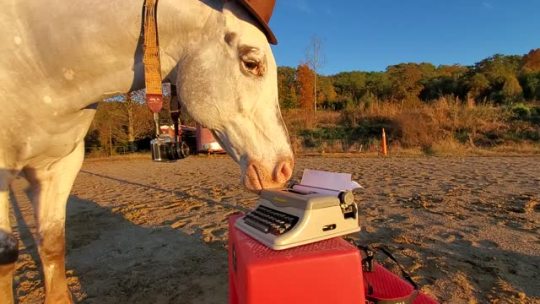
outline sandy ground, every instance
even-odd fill
[[[540,157],[486,158],[331,158],[311,157],[298,159],[294,175],[299,178],[304,168],[349,172],[366,188],[355,193],[360,206],[362,232],[354,236],[364,243],[382,243],[390,247],[422,286],[422,290],[445,303],[540,303]],[[77,179],[69,200],[67,223],[67,265],[70,287],[75,298],[82,303],[227,303],[227,217],[234,212],[249,210],[258,198],[239,187],[239,168],[226,157],[192,157],[175,163],[158,164],[146,159],[106,161],[87,161]],[[42,303],[44,291],[36,246],[32,237],[35,227],[23,179],[18,179],[12,187],[13,217],[18,222],[16,230],[21,239],[21,252],[15,279],[16,294],[20,303]]]

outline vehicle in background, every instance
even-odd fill
[[[200,153],[225,153],[225,152],[208,128],[205,128],[198,124],[197,123],[196,130],[196,137],[197,151]]]
[[[225,152],[218,142],[215,139],[213,135],[209,129],[205,128],[198,124],[195,127],[182,125],[180,126],[179,135],[184,143],[186,143],[189,148],[189,154],[206,153],[208,154],[213,153],[225,153]],[[174,127],[171,125],[161,125],[160,128],[161,134],[167,134],[172,140],[174,137]]]

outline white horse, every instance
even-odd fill
[[[35,204],[39,251],[45,275],[46,303],[72,303],[66,282],[64,261],[65,245],[64,235],[66,203],[71,187],[83,161],[84,138],[95,112],[95,104],[107,93],[123,92],[143,87],[142,54],[140,40],[143,0],[98,0],[76,1],[44,0],[2,0],[0,17],[0,303],[13,303],[12,280],[17,254],[17,242],[13,236],[9,219],[8,187],[11,180],[22,171],[30,183]],[[177,84],[178,95],[185,108],[194,119],[213,130],[224,148],[241,167],[243,182],[247,188],[255,190],[283,185],[292,176],[293,156],[278,105],[276,64],[261,22],[236,1],[202,0],[159,0],[158,13],[162,75]]]

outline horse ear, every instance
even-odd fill
[[[233,46],[235,43],[238,37],[238,35],[236,33],[232,32],[227,32],[225,35],[224,39],[227,44],[231,46]]]

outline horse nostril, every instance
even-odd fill
[[[274,182],[279,183],[284,183],[288,181],[291,177],[293,172],[293,168],[292,163],[290,160],[286,160],[279,163],[276,167],[274,177]]]
[[[293,159],[287,159],[278,162],[274,167],[273,171],[268,170],[257,161],[253,161],[249,163],[244,173],[243,182],[247,189],[254,191],[258,191],[262,189],[270,189],[282,187],[291,177],[293,173]]]

